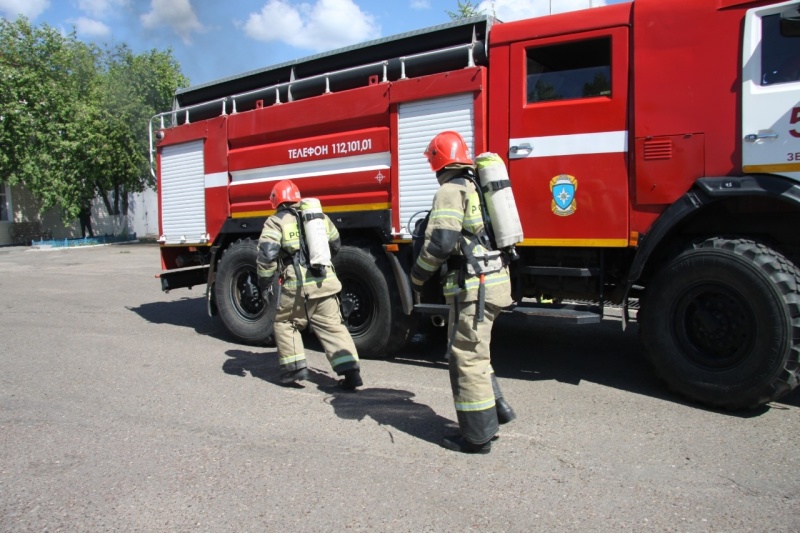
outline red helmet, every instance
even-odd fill
[[[283,180],[275,184],[270,195],[270,200],[274,209],[277,209],[280,204],[287,202],[295,203],[301,200],[301,195],[299,190],[295,184],[290,180]]]
[[[446,166],[454,163],[458,163],[472,165],[473,161],[471,160],[468,147],[463,138],[459,133],[452,131],[443,131],[437,135],[432,139],[424,153],[433,171],[437,172]]]

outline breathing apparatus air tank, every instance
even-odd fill
[[[512,247],[523,240],[523,231],[506,166],[500,156],[494,153],[487,152],[476,157],[475,161],[479,181],[491,223],[496,246],[500,249],[514,248]]]
[[[319,268],[332,265],[331,255],[323,212],[320,201],[315,198],[303,198],[300,203],[300,210],[303,226],[306,244],[309,256],[309,265],[314,268]]]

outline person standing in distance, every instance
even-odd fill
[[[442,444],[445,448],[465,453],[489,453],[500,424],[510,422],[516,415],[503,397],[491,366],[490,347],[492,326],[501,309],[512,304],[510,279],[507,267],[497,253],[491,255],[491,246],[484,224],[480,195],[476,186],[473,163],[467,146],[460,134],[445,130],[434,137],[424,153],[440,185],[434,197],[421,250],[412,270],[412,288],[421,293],[424,283],[436,273],[444,263],[448,265],[444,283],[444,294],[449,306],[449,373],[460,434],[445,437]],[[475,258],[485,258],[494,257],[492,268],[477,272]]]
[[[309,324],[322,345],[329,363],[335,372],[344,378],[338,382],[342,388],[353,390],[363,385],[356,347],[343,321],[337,296],[343,287],[332,266],[315,267],[309,264],[309,252],[300,213],[301,194],[296,185],[291,180],[283,180],[274,185],[270,198],[276,213],[266,219],[258,244],[257,273],[266,307],[278,306],[274,321],[274,336],[282,372],[279,379],[285,385],[308,379],[307,363],[301,333]],[[331,258],[339,251],[341,243],[338,231],[327,215],[323,215]]]
[[[94,233],[92,228],[91,213],[91,202],[85,202],[82,206],[79,215],[79,220],[81,228],[82,237],[85,238],[88,230],[89,237],[94,237]]]

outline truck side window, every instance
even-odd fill
[[[531,48],[527,50],[527,103],[558,100],[594,97],[611,97],[611,39],[606,37],[562,44]]]
[[[763,16],[762,23],[761,61],[762,68],[761,85],[766,86],[782,83],[800,81],[800,37],[782,35],[780,29],[780,14]]]

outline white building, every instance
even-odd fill
[[[55,239],[78,238],[82,236],[80,224],[77,219],[68,225],[64,224],[59,208],[42,211],[39,204],[24,187],[17,186],[13,187],[0,181],[0,245],[14,244],[13,235],[21,232],[36,240],[50,237]],[[131,235],[136,234],[137,238],[158,238],[158,197],[155,190],[148,190],[143,193],[130,194],[128,216],[110,216],[102,200],[96,198],[92,206],[92,227],[95,235]]]

